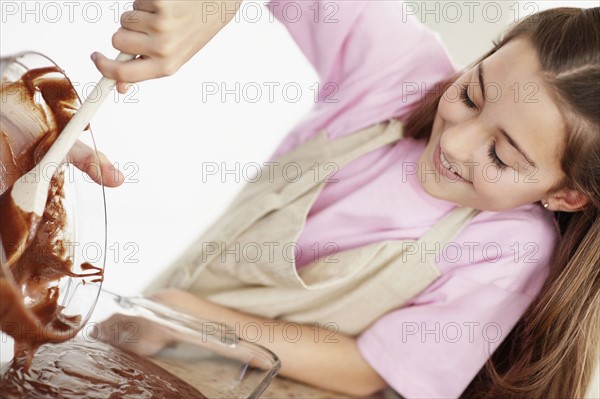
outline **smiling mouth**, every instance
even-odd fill
[[[440,149],[440,160],[443,167],[444,167],[451,172],[457,175],[458,175],[457,171],[456,170],[452,164],[447,160],[444,153]]]
[[[437,144],[434,154],[434,164],[438,172],[442,175],[453,181],[458,182],[462,182],[471,183],[462,177],[458,172],[455,165],[451,164],[447,159],[441,149],[440,143]]]

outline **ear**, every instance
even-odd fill
[[[553,211],[572,212],[580,211],[588,205],[589,201],[586,195],[581,192],[574,189],[566,188],[558,191],[550,195],[545,201],[548,205],[548,209]]]

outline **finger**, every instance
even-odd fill
[[[149,12],[154,13],[158,10],[157,5],[155,0],[135,0],[133,3],[133,9],[136,10],[145,11]]]
[[[150,37],[145,33],[130,30],[123,28],[119,28],[112,38],[112,43],[113,47],[127,54],[149,54],[152,48],[152,42]]]
[[[118,346],[127,346],[138,342],[131,339],[137,332],[141,332],[141,327],[146,323],[144,319],[133,316],[129,316],[117,313],[112,315],[107,319],[98,324],[96,324],[94,330],[92,328],[91,337],[97,340],[103,341]]]
[[[138,32],[144,33],[148,33],[157,30],[153,27],[156,20],[156,16],[151,13],[143,11],[137,11],[132,11],[124,12],[121,16],[120,22],[122,27],[128,30]]]
[[[115,324],[119,320],[120,316],[119,314],[114,314],[106,319],[98,323],[93,323],[93,328],[90,330],[86,330],[90,338],[97,340],[101,340],[107,342],[107,337],[111,337],[108,333],[110,330],[110,326]]]
[[[126,82],[135,83],[162,76],[156,62],[150,58],[146,57],[142,57],[126,62],[120,62],[112,60],[99,53],[93,53],[92,58],[96,66],[104,76],[119,82]]]
[[[117,187],[124,183],[124,176],[108,159],[103,153],[99,152],[96,153],[93,149],[82,142],[78,140],[69,153],[68,158],[71,163],[84,172],[94,181],[99,184],[103,184],[107,187]]]
[[[130,88],[132,84],[131,83],[123,82],[117,82],[116,85],[116,90],[121,94],[126,94],[129,89],[129,86]]]
[[[120,314],[115,314],[110,317],[99,324],[97,328],[93,330],[94,335],[93,338],[100,340],[134,353],[144,356],[151,356],[163,349],[171,340],[168,334],[170,330],[165,327],[141,317],[135,316],[128,316]]]

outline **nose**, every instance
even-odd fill
[[[458,166],[460,175],[466,179],[472,181],[473,168],[482,151],[486,147],[485,140],[485,128],[474,118],[464,122],[453,124],[447,124],[441,135],[440,144],[442,151],[449,162]]]

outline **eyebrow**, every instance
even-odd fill
[[[529,158],[525,152],[521,148],[514,140],[504,129],[500,129],[501,133],[506,139],[527,161],[530,164],[535,168],[537,168],[537,164]],[[483,69],[482,62],[480,62],[477,68],[479,85],[482,93],[484,103],[486,102],[484,73]]]
[[[478,65],[478,77],[479,81],[480,89],[482,93],[484,104],[486,101],[485,88],[483,70],[482,63],[481,61]]]

